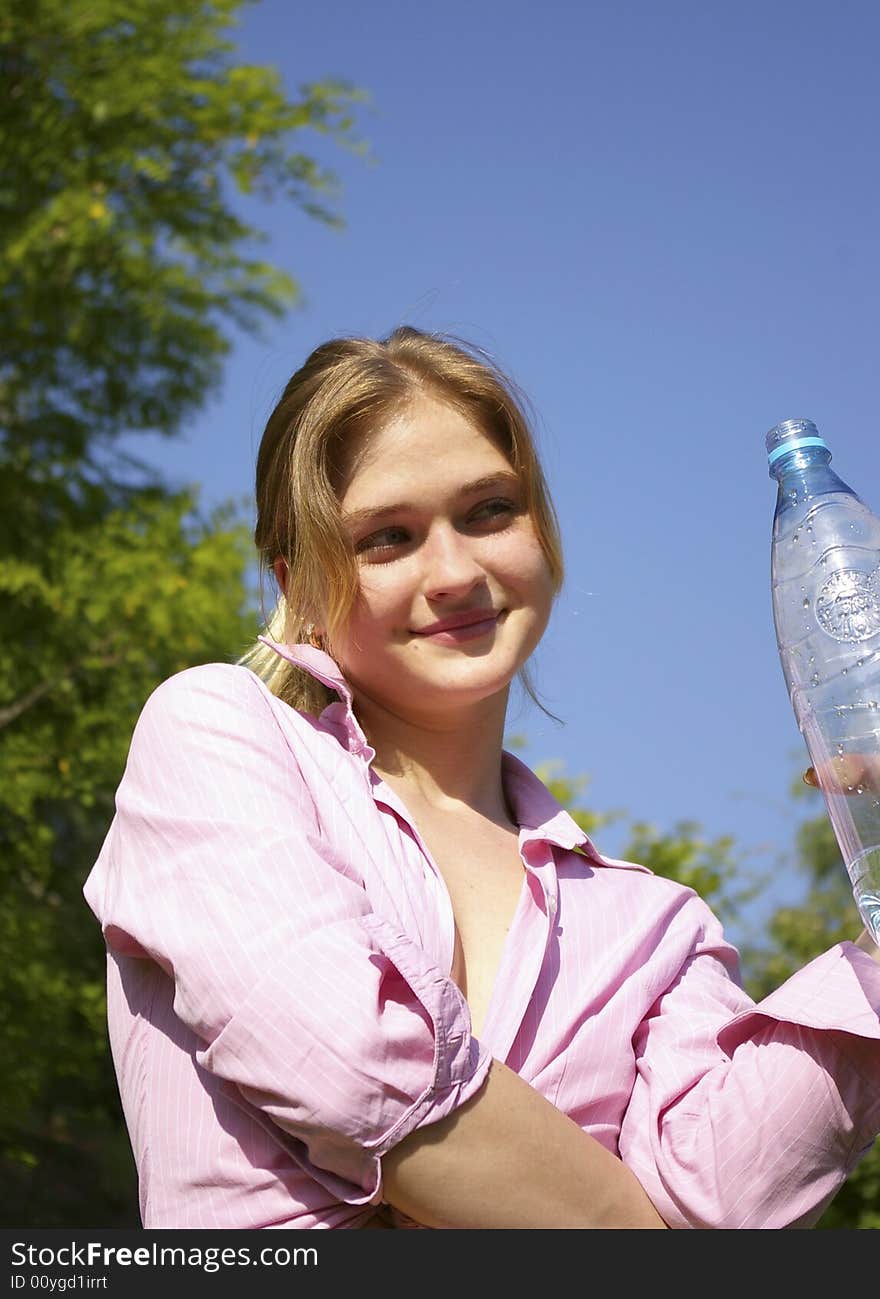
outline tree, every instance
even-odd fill
[[[252,331],[296,301],[296,281],[258,256],[260,232],[241,216],[240,194],[284,200],[308,217],[336,225],[333,175],[295,144],[303,131],[357,150],[351,113],[363,95],[346,84],[327,81],[302,86],[299,99],[289,100],[276,70],[237,62],[231,34],[243,0],[9,0],[0,14],[0,149],[0,632],[0,1055],[0,1196],[24,1226],[133,1225],[130,1164],[105,1039],[102,936],[80,892],[108,827],[135,717],[158,681],[194,663],[236,658],[257,631],[248,577],[251,549],[236,506],[204,517],[191,493],[169,494],[159,476],[125,454],[120,441],[131,431],[179,432],[217,382],[234,328]]]
[[[246,533],[224,516],[201,519],[190,497],[156,495],[127,510],[107,514],[88,528],[54,531],[42,567],[7,561],[0,566],[0,592],[15,595],[20,646],[32,644],[39,683],[25,695],[17,691],[18,654],[0,664],[1,697],[15,700],[0,711],[0,882],[0,1046],[5,1064],[0,1081],[0,1137],[6,1205],[30,1203],[30,1225],[68,1225],[107,1218],[126,1205],[120,1188],[103,1170],[108,1156],[118,1160],[120,1118],[106,1042],[103,943],[98,925],[86,908],[81,890],[113,815],[113,794],[121,776],[133,724],[152,685],[196,661],[227,660],[253,639],[256,623],[245,581],[250,549]],[[82,1181],[92,1186],[92,1199],[82,1197]]]
[[[0,16],[0,72],[4,86],[0,141],[4,162],[0,183],[0,472],[0,518],[20,553],[56,511],[70,508],[77,485],[90,509],[96,500],[82,482],[106,481],[110,471],[131,468],[112,453],[121,434],[142,429],[171,435],[199,408],[219,376],[232,325],[249,331],[296,300],[295,280],[255,256],[261,233],[242,218],[233,202],[235,191],[291,201],[312,217],[338,225],[339,219],[325,201],[333,192],[333,177],[308,154],[291,147],[292,138],[304,130],[328,134],[338,143],[360,149],[352,133],[351,106],[364,96],[346,84],[326,81],[302,86],[300,99],[288,101],[276,69],[237,64],[229,34],[244,0],[11,0]]]

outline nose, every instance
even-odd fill
[[[485,574],[475,550],[475,540],[462,534],[453,527],[445,523],[431,530],[422,551],[424,566],[423,591],[428,600],[466,595],[485,579]]]

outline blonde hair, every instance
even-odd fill
[[[380,341],[356,337],[335,338],[316,348],[288,383],[265,428],[258,454],[256,474],[257,519],[254,536],[263,571],[272,572],[278,558],[287,564],[286,590],[267,622],[266,633],[271,639],[293,643],[308,640],[312,624],[320,621],[325,646],[331,654],[334,633],[344,626],[358,593],[358,569],[353,547],[342,522],[338,499],[345,450],[359,434],[381,428],[424,395],[443,402],[461,412],[494,441],[521,479],[526,505],[545,554],[555,591],[562,585],[563,565],[559,529],[519,390],[485,353],[461,340],[404,326]],[[240,660],[261,677],[276,695],[295,708],[317,714],[335,697],[329,689],[258,642]],[[527,693],[537,699],[525,668],[521,674]]]

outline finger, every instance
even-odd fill
[[[869,791],[880,792],[880,755],[871,755],[846,754],[838,756],[821,765],[818,773],[815,766],[809,767],[803,776],[804,783],[827,792],[848,794],[861,793]]]

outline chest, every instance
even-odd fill
[[[481,822],[463,822],[459,819],[428,813],[419,817],[419,830],[443,879],[451,901],[455,928],[455,938],[451,975],[468,1001],[474,1033],[479,1037],[486,1015],[506,942],[524,888],[525,870],[519,854],[517,831]]]

